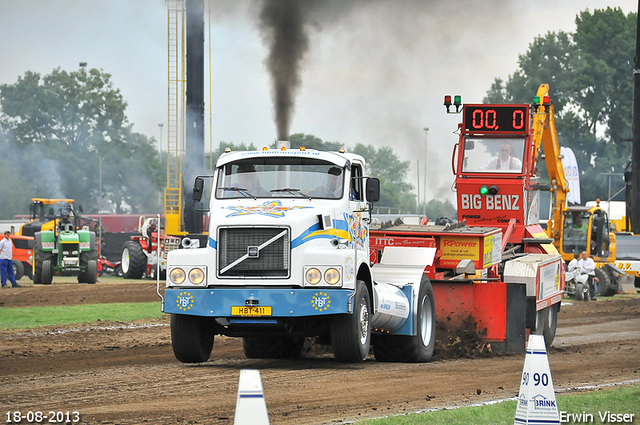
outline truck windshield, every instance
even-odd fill
[[[462,166],[462,173],[522,173],[523,162],[525,139],[521,138],[468,138],[464,140],[464,156]]]
[[[343,194],[345,170],[332,163],[322,160],[307,158],[257,158],[229,163],[218,168],[215,195],[217,199],[242,198],[272,198],[295,197],[306,198],[339,199]]]

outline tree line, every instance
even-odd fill
[[[505,80],[497,77],[487,92],[484,103],[531,103],[540,84],[548,82],[556,113],[556,123],[560,145],[572,148],[576,155],[580,172],[582,203],[597,199],[606,200],[609,193],[609,174],[622,174],[629,161],[631,152],[633,81],[637,20],[637,13],[624,14],[621,8],[606,9],[580,12],[576,18],[576,31],[571,33],[560,31],[552,32],[536,37],[525,53],[519,56],[519,68]],[[612,195],[625,186],[622,176],[614,175],[612,179]],[[624,200],[624,191],[613,199]]]

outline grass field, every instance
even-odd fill
[[[126,303],[92,304],[68,306],[26,307],[0,308],[0,330],[11,329],[28,329],[45,326],[102,321],[129,321],[162,317],[159,302],[151,302],[147,303]]]
[[[606,424],[611,423],[623,423],[640,424],[640,384],[590,391],[586,393],[562,394],[556,396],[558,409],[561,414],[561,423],[573,424],[586,423]],[[376,419],[358,422],[358,425],[462,425],[474,424],[513,425],[516,408],[516,400],[510,400],[505,402],[475,407],[466,407],[450,410],[442,410],[417,414]],[[606,414],[615,414],[613,418]]]

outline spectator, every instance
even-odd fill
[[[567,267],[567,271],[571,271],[574,270],[579,267],[578,264],[580,256],[580,254],[576,253],[574,253],[574,257],[569,263]]]
[[[592,300],[596,300],[597,284],[597,279],[594,279],[595,275],[595,263],[593,259],[589,257],[586,251],[581,252],[581,257],[578,262],[578,266],[580,269],[581,273],[587,274],[589,276],[588,279],[590,293],[590,297]]]
[[[8,289],[7,278],[7,275],[13,287],[21,287],[17,283],[14,275],[12,258],[13,244],[10,238],[11,231],[4,231],[4,239],[0,240],[0,270],[1,286]]]

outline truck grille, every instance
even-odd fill
[[[250,277],[275,278],[289,277],[290,255],[290,233],[288,228],[284,227],[224,227],[219,229],[218,240],[218,273],[219,277],[240,278]]]

